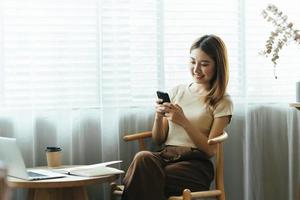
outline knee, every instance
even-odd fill
[[[138,163],[144,162],[150,160],[152,160],[153,156],[153,153],[149,151],[141,151],[137,153],[134,158],[134,161]]]

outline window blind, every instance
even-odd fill
[[[18,0],[10,0],[8,1],[2,1],[1,10],[1,58],[1,70],[3,74],[1,81],[2,95],[0,100],[2,107],[22,108],[35,107],[74,107],[88,105],[99,105],[98,77],[98,23],[97,2],[93,1],[45,0],[41,1],[33,0],[24,1]]]
[[[157,12],[157,2],[152,0],[143,0],[139,1],[133,0],[106,0],[101,3],[102,7],[100,12],[102,21],[101,28],[102,41],[101,60],[101,86],[101,101],[103,106],[139,106],[153,103],[158,82],[157,73],[159,43],[163,41],[158,41]]]
[[[153,105],[157,89],[168,90],[180,83],[188,83],[192,80],[187,67],[189,60],[189,49],[192,42],[197,38],[205,34],[217,34],[226,42],[229,58],[230,76],[228,92],[235,98],[247,98],[248,102],[261,101],[275,102],[282,101],[292,101],[295,95],[294,85],[300,76],[300,70],[298,63],[299,46],[292,43],[281,51],[277,72],[278,80],[274,79],[272,63],[258,53],[263,50],[268,35],[273,27],[261,17],[260,11],[267,6],[267,1],[248,1],[228,0],[225,5],[220,6],[220,2],[215,0],[204,2],[193,0],[182,1],[178,0],[91,0],[87,1],[81,0],[26,0],[2,0],[0,10],[1,19],[0,24],[0,108],[36,108],[73,107],[140,106]],[[298,27],[299,18],[296,0],[288,4],[278,1],[274,2],[289,18]]]
[[[189,83],[192,79],[188,69],[189,57],[189,48],[194,40],[206,34],[216,34],[222,38],[227,46],[229,58],[230,80],[228,92],[232,95],[240,96],[242,91],[243,81],[241,74],[243,69],[239,58],[240,54],[239,47],[240,38],[239,25],[239,6],[237,0],[226,1],[226,4],[220,6],[220,2],[215,0],[205,2],[194,0],[181,1],[179,0],[165,0],[164,3],[164,59],[166,88],[171,88],[180,83]]]

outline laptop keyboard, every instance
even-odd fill
[[[27,172],[29,177],[43,177],[48,176],[43,174],[42,174],[29,171]]]

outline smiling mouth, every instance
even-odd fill
[[[195,78],[197,79],[201,79],[205,76],[203,75],[195,75]]]

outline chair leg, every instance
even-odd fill
[[[191,191],[189,189],[185,189],[183,192],[183,200],[191,200]]]
[[[114,191],[116,190],[117,186],[118,185],[114,182],[113,181],[110,185],[110,190],[111,190],[110,194],[110,198],[111,200],[115,200],[116,198],[115,199]]]

